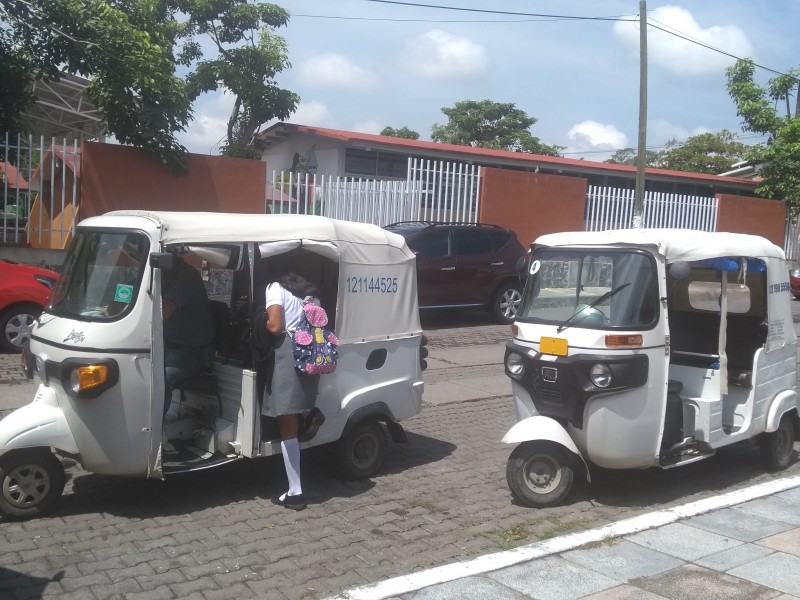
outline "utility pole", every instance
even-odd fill
[[[640,82],[639,105],[638,150],[637,169],[635,187],[635,201],[632,228],[642,228],[643,224],[645,178],[646,152],[647,91],[647,21],[646,0],[640,0],[639,5],[640,40]]]

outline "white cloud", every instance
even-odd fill
[[[679,126],[664,120],[656,119],[648,121],[647,130],[647,146],[651,148],[655,146],[662,146],[667,142],[673,139],[680,141],[684,141],[688,138],[699,134],[711,132],[709,128],[700,126],[689,129]]]
[[[385,126],[383,124],[373,120],[368,120],[362,121],[356,123],[353,128],[353,131],[361,133],[372,134],[378,134],[382,131]]]
[[[600,123],[590,120],[586,120],[572,126],[567,134],[568,146],[564,151],[565,155],[571,158],[575,155],[586,154],[585,158],[592,160],[602,160],[605,158],[597,155],[598,151],[608,151],[609,156],[616,150],[629,147],[629,141],[627,136],[613,125]]]
[[[486,49],[481,45],[467,38],[456,36],[440,30],[433,30],[406,41],[402,62],[407,69],[418,75],[426,78],[447,80],[470,79],[488,72],[490,63]]]
[[[356,89],[363,90],[375,87],[378,82],[377,77],[369,71],[355,64],[342,55],[334,53],[325,53],[308,58],[299,65],[296,70],[300,83],[313,88],[323,88]]]
[[[304,125],[314,125],[324,127],[330,127],[332,123],[332,114],[326,105],[317,101],[311,101],[309,102],[300,102],[296,110],[287,121],[289,122]]]
[[[663,6],[648,12],[648,22],[682,37],[649,26],[647,33],[647,53],[650,64],[655,64],[677,75],[697,76],[710,74],[721,75],[726,67],[736,62],[734,58],[710,50],[684,38],[688,38],[719,49],[739,57],[753,56],[754,52],[753,47],[745,33],[739,27],[732,25],[716,25],[704,28],[699,24],[689,10],[676,6]],[[624,45],[638,54],[639,50],[639,24],[637,20],[633,22],[621,21],[614,24],[614,35]]]
[[[219,154],[220,146],[224,143],[227,132],[227,121],[233,106],[234,98],[230,93],[206,94],[196,105],[194,117],[186,131],[177,136],[179,140],[190,152],[200,154]]]

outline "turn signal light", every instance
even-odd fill
[[[70,386],[75,393],[93,389],[106,383],[108,379],[108,368],[104,365],[90,365],[78,367],[73,370],[70,376]]]
[[[607,335],[605,338],[605,343],[607,347],[641,347],[643,342],[642,335]]]

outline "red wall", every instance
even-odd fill
[[[786,206],[783,201],[769,200],[744,196],[718,194],[717,198],[719,203],[718,212],[717,231],[752,234],[764,237],[780,247],[784,248],[786,221],[787,217]]]
[[[87,142],[82,143],[82,156],[79,218],[82,219],[114,210],[125,209],[264,213],[264,194],[267,170],[261,161],[191,154],[189,158],[189,171],[187,175],[175,175],[141,150],[117,145]]]
[[[584,227],[584,211],[588,184],[584,178],[540,174],[483,167],[481,171],[481,200],[478,218],[479,222],[495,224],[505,226],[515,231],[520,242],[526,247],[540,235],[562,231],[582,231]]]

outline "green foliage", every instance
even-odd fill
[[[417,132],[408,128],[407,126],[397,129],[387,126],[380,133],[380,135],[414,140],[418,140],[421,135]]]
[[[192,104],[201,93],[222,88],[236,96],[235,107],[229,119],[226,154],[250,155],[249,143],[258,126],[272,118],[288,118],[298,102],[297,95],[277,87],[272,78],[288,65],[285,41],[272,33],[272,28],[285,25],[289,14],[272,4],[253,4],[245,0],[31,0],[24,2],[0,0],[0,74],[3,84],[0,94],[0,125],[12,131],[24,130],[18,116],[31,100],[30,83],[35,78],[57,80],[61,71],[91,78],[87,95],[105,117],[107,132],[123,143],[142,148],[175,172],[186,170],[187,152],[174,136],[188,126],[192,117]],[[217,53],[206,59],[201,41],[210,38]],[[176,74],[179,67],[188,72],[184,80]]]
[[[611,157],[604,162],[612,164],[617,164],[633,166],[637,166],[638,155],[635,149],[631,148],[625,148],[616,151]],[[659,153],[655,151],[646,150],[645,159],[647,167],[656,167],[659,155]]]
[[[705,133],[690,137],[683,144],[676,139],[668,141],[663,151],[646,151],[646,167],[696,173],[717,174],[730,170],[733,164],[742,160],[748,151],[748,146],[736,140],[736,135],[726,130],[716,133]],[[637,154],[631,147],[614,152],[613,156],[604,162],[637,166]]]
[[[746,158],[755,164],[762,165],[760,176],[764,179],[755,191],[764,197],[784,200],[791,214],[796,215],[800,212],[800,113],[800,70],[790,69],[784,74],[770,80],[765,89],[754,82],[755,65],[751,59],[744,59],[727,69],[727,89],[737,108],[737,113],[742,119],[743,129],[768,135],[769,143],[753,146]],[[794,115],[792,111],[791,99],[794,92],[795,98]]]
[[[174,74],[175,66],[171,54],[174,31],[169,22],[162,22],[166,12],[153,9],[159,5],[143,0],[119,5],[125,8],[134,8],[130,15],[102,0],[34,0],[24,3],[2,0],[0,14],[9,27],[4,46],[7,52],[29,63],[31,77],[58,80],[60,71],[92,77],[87,95],[104,115],[108,131],[122,143],[143,148],[161,162],[176,170],[185,169],[186,153],[173,134],[185,128],[192,116],[183,81]],[[10,112],[15,109],[4,106]]]
[[[435,142],[466,146],[556,156],[563,148],[544,144],[528,130],[537,120],[516,107],[513,103],[499,103],[488,100],[478,101],[460,101],[450,108],[442,108],[442,112],[448,117],[447,125],[433,124],[431,138]]]
[[[666,149],[658,155],[657,166],[664,169],[716,175],[731,169],[734,164],[743,160],[748,151],[748,146],[736,140],[736,135],[726,130],[716,133],[705,133],[693,136],[681,143],[674,139],[667,142]]]
[[[285,40],[273,33],[272,29],[286,25],[289,17],[285,9],[269,4],[249,4],[242,0],[182,0],[183,10],[191,15],[183,35],[185,39],[182,56],[197,58],[200,52],[198,38],[204,36],[211,40],[217,52],[216,58],[198,60],[195,71],[186,78],[189,95],[192,101],[202,93],[223,88],[236,96],[234,108],[228,122],[226,143],[223,147],[223,154],[256,159],[260,153],[253,136],[262,123],[274,119],[287,119],[294,111],[299,101],[299,96],[277,86],[274,81],[275,75],[290,66]]]

